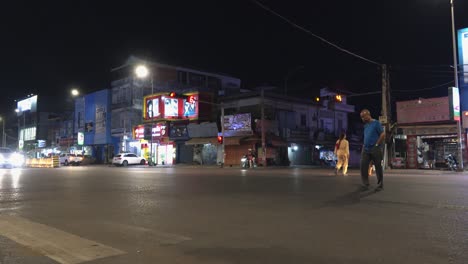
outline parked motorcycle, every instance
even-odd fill
[[[450,170],[454,171],[458,170],[458,163],[455,157],[451,153],[447,155],[445,159],[447,165]]]

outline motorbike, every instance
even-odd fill
[[[249,161],[247,155],[243,155],[243,157],[241,159],[241,168],[249,168]]]
[[[447,165],[450,170],[454,171],[458,170],[458,163],[456,159],[452,154],[448,154],[445,159]]]

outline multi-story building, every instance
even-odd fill
[[[111,139],[111,115],[109,114],[111,111],[111,89],[106,89],[88,94],[75,99],[74,126],[74,130],[77,137],[77,146],[75,151],[79,153],[91,156],[96,159],[96,163],[108,163],[113,156],[118,145],[117,139]]]
[[[149,148],[150,153],[158,153],[156,156],[152,155],[154,163],[172,164],[172,162],[180,161],[178,154],[183,147],[187,136],[175,137],[168,137],[157,138],[153,145],[149,142],[142,144],[141,139],[135,138],[135,128],[142,129],[138,126],[143,125],[144,107],[143,99],[147,96],[154,94],[168,94],[172,92],[179,94],[197,93],[207,95],[210,101],[216,101],[218,96],[234,94],[240,92],[240,79],[221,74],[206,72],[193,69],[146,61],[132,56],[127,60],[125,64],[112,70],[114,76],[111,84],[112,88],[112,136],[118,138],[119,142],[118,151],[130,151],[143,155],[141,150]],[[164,124],[154,125],[153,129],[159,131],[181,131],[187,123],[198,123],[215,119],[216,113],[215,108],[211,108],[211,113],[206,118],[186,119],[166,119]],[[138,65],[145,65],[149,70],[149,76],[140,80],[134,72]],[[160,135],[151,137],[162,137]],[[166,157],[175,157],[174,159]]]
[[[340,132],[347,130],[348,121],[347,114],[355,111],[353,106],[347,105],[345,95],[341,95],[326,88],[322,89],[320,97],[307,99],[289,97],[264,91],[264,97],[259,90],[222,98],[226,116],[241,116],[245,113],[251,117],[242,117],[243,121],[250,118],[250,124],[245,125],[248,120],[243,123],[242,135],[237,132],[229,132],[230,123],[224,128],[228,130],[226,136],[225,165],[237,165],[242,157],[249,149],[256,150],[260,162],[263,155],[261,140],[262,128],[261,113],[263,107],[265,132],[266,154],[267,164],[286,164],[297,165],[318,163],[320,159],[331,159],[333,154],[333,147]],[[249,126],[251,126],[250,135],[245,133]],[[240,130],[236,128],[231,130]]]

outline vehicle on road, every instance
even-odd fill
[[[66,166],[71,165],[78,165],[82,163],[83,157],[82,155],[78,155],[69,153],[62,153],[61,155],[60,153],[59,160],[60,164],[62,164]]]
[[[0,166],[3,167],[20,167],[24,165],[25,159],[23,155],[19,153],[15,152],[9,148],[4,147],[0,147]]]
[[[138,156],[132,153],[120,153],[116,155],[115,155],[112,162],[115,166],[123,166],[125,167],[129,165],[137,165],[137,164],[141,165],[145,165],[146,163],[146,159],[142,157],[138,157]]]
[[[446,159],[446,163],[449,169],[453,171],[457,171],[458,169],[458,163],[456,158],[450,153],[446,156],[445,161]]]

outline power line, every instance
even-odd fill
[[[252,0],[252,3],[253,2],[265,10],[280,18],[288,23],[294,27],[299,29],[309,34],[331,46],[341,51],[353,56],[370,63],[381,66],[380,65],[382,64],[375,61],[371,60],[352,52],[345,49],[329,41],[322,37],[321,37],[307,29],[293,22],[287,18],[274,11],[256,0]]]
[[[430,90],[436,89],[441,87],[446,86],[453,83],[454,81],[452,80],[446,83],[430,87],[420,89],[410,90],[392,90],[392,92],[409,92],[407,93],[416,92]]]

